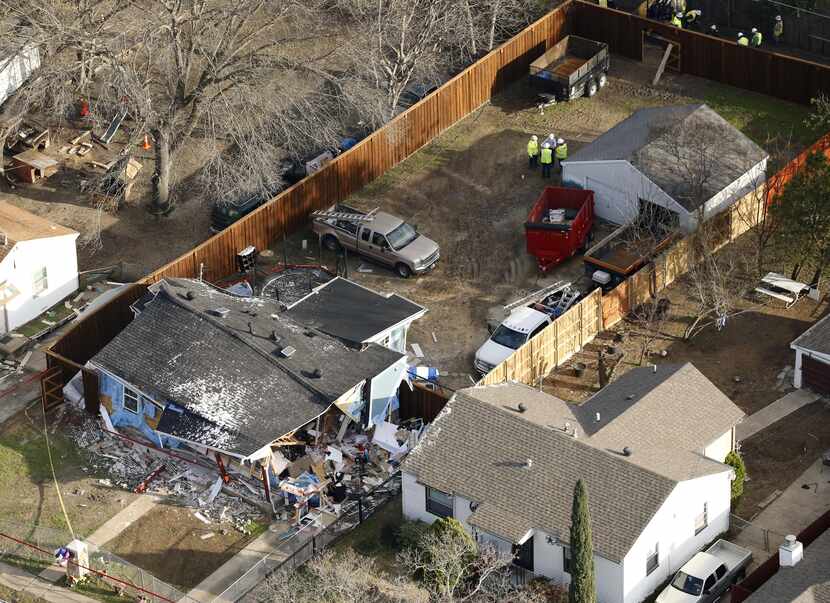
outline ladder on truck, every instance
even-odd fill
[[[533,301],[539,301],[544,298],[564,290],[571,286],[571,282],[557,281],[557,282],[529,294],[504,306],[504,310],[509,312],[515,308]]]
[[[568,310],[579,297],[580,293],[577,289],[571,288],[570,287],[562,293],[563,294],[553,307],[554,315],[559,316]]]
[[[347,221],[352,222],[371,222],[374,218],[374,214],[379,210],[376,208],[364,214],[344,211],[326,210],[318,210],[311,213],[313,218],[330,219]]]

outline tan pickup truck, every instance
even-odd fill
[[[313,231],[318,234],[324,247],[332,251],[337,251],[343,248],[360,254],[372,260],[393,268],[397,274],[404,278],[429,271],[436,266],[440,256],[439,247],[435,242],[417,232],[417,229],[399,218],[385,212],[375,211],[367,213],[339,203],[326,211],[313,213]]]

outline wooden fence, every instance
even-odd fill
[[[399,390],[399,416],[401,421],[419,418],[426,422],[432,422],[444,407],[449,399],[449,394],[440,388],[432,389],[422,384],[414,383],[411,390],[408,384],[402,383]]]
[[[511,356],[492,370],[479,383],[483,385],[487,385],[510,381],[516,381],[531,385],[535,385],[554,368],[564,363],[597,335],[603,328],[601,309],[601,290],[596,289],[525,344],[514,352]]]

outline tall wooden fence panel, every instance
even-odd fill
[[[539,334],[517,350],[507,359],[488,373],[480,382],[483,386],[508,381],[516,381],[531,385],[535,385],[554,368],[562,364],[594,338],[603,328],[601,292],[598,288],[557,319]]]
[[[435,390],[418,383],[413,384],[412,389],[404,382],[399,389],[399,416],[401,421],[420,418],[427,423],[432,422],[444,407],[449,399],[448,395],[444,394],[442,390]]]
[[[635,60],[643,60],[643,32],[653,32],[680,45],[680,68],[682,72],[806,105],[822,91],[830,91],[830,67],[809,61],[760,49],[739,46],[733,41],[674,27],[666,23],[652,20],[618,10],[604,8],[581,0],[576,0],[569,15],[572,32],[585,37],[607,42],[612,51]]]

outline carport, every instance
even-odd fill
[[[824,395],[830,395],[830,314],[819,321],[790,344],[796,353],[794,377],[794,387],[799,388],[807,388]]]

